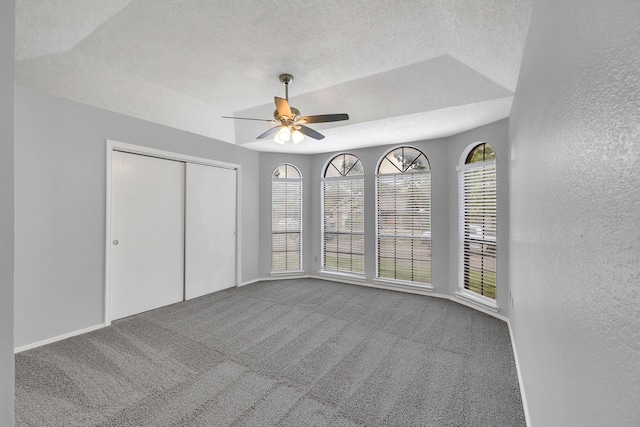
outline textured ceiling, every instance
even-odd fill
[[[143,0],[18,0],[16,10],[16,84],[37,90],[262,151],[280,151],[313,153],[447,136],[508,117],[521,61],[533,0],[404,0],[399,3],[379,0],[336,0],[316,1],[240,0],[222,1],[200,0],[163,1]],[[256,142],[255,137],[271,125],[267,123],[221,119],[222,114],[271,119],[274,96],[285,96],[277,75],[287,72],[296,77],[290,87],[290,103],[306,115],[349,112],[350,121],[311,126],[327,136],[322,142],[307,138],[298,145],[279,146],[270,140]]]

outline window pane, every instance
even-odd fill
[[[479,163],[478,167],[461,171],[460,176],[461,182],[460,186],[462,211],[460,227],[462,256],[460,261],[463,268],[463,275],[461,279],[461,287],[469,291],[477,293],[491,299],[496,299],[496,263],[497,247],[496,243],[497,219],[496,169],[495,164]],[[478,158],[477,150],[480,145],[470,153],[469,159],[473,160],[474,156]],[[480,144],[482,145],[490,148],[489,144]]]
[[[402,172],[401,166],[397,160],[392,158],[391,159],[387,156],[381,162],[379,167],[378,174],[391,174],[398,173]]]
[[[300,179],[301,177],[299,172],[298,169],[291,165],[286,165],[286,170],[287,176],[285,176],[289,179]]]
[[[363,170],[362,165],[360,161],[357,157],[353,155],[348,154],[344,155],[343,168],[344,171],[343,176],[348,176],[363,175]]]
[[[495,160],[496,158],[495,153],[493,149],[489,144],[485,144],[485,161],[491,160]]]
[[[325,177],[337,177],[342,176],[341,171],[339,168],[340,164],[336,166],[332,161],[327,167],[325,174]]]
[[[485,143],[481,143],[476,146],[468,155],[465,163],[468,164],[494,160],[496,159],[495,153],[491,145]]]
[[[426,284],[431,283],[431,208],[430,199],[431,195],[430,174],[427,160],[423,153],[411,147],[401,147],[390,152],[380,164],[379,173],[376,179],[377,189],[377,233],[378,255],[378,277],[382,278]],[[397,169],[391,174],[385,174],[391,168]],[[403,168],[404,173],[398,173],[398,167]]]
[[[430,168],[427,158],[421,151],[412,147],[400,147],[387,154],[380,164],[378,171],[378,174],[384,174],[406,172],[412,172],[429,170]]]
[[[324,251],[324,268],[328,270],[356,273],[364,273],[364,235],[335,234],[331,236],[325,235],[325,240],[327,244]]]
[[[404,147],[402,151],[401,155],[403,167],[403,171],[420,171],[429,169],[429,165],[427,160],[423,153],[416,149],[409,147]]]
[[[349,154],[340,154],[333,158],[329,163],[325,171],[324,177],[352,176],[363,175],[364,171],[361,162],[356,156]]]
[[[274,171],[272,175],[272,178],[286,178],[286,165],[279,165]]]
[[[391,234],[407,236],[430,236],[430,173],[421,175],[413,174],[384,176],[378,178],[378,230],[380,234]]]
[[[378,262],[379,266],[378,277],[392,279],[422,283],[431,283],[431,245],[430,240],[424,239],[403,238],[391,237],[382,237],[378,239],[379,249],[378,254]]]
[[[272,184],[272,271],[278,271],[301,270],[301,241],[302,183],[298,169],[291,165],[284,164],[274,170]]]
[[[322,269],[326,271],[346,272],[360,274],[364,274],[364,180],[361,174],[352,176],[354,169],[362,170],[359,159],[353,155],[341,154],[332,159],[324,173],[327,178],[340,176],[340,179],[322,180],[323,246]]]
[[[295,166],[288,164],[282,164],[274,169],[272,174],[272,178],[287,179],[302,179],[299,171]]]

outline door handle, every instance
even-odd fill
[[[113,245],[118,245],[119,243],[119,241],[117,240],[113,240]]]

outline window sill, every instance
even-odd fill
[[[353,273],[340,272],[336,271],[322,270],[317,273],[321,276],[346,279],[354,281],[365,282],[366,278],[364,275]]]
[[[377,278],[373,280],[373,283],[387,286],[391,287],[395,287],[399,289],[408,289],[426,291],[433,292],[434,288],[431,284],[419,284],[405,281],[395,280]]]
[[[499,310],[499,308],[495,302],[491,302],[487,300],[481,296],[478,296],[472,293],[467,291],[459,290],[460,291],[454,292],[455,296],[468,302],[481,306],[481,307],[492,311],[497,313]]]
[[[270,274],[271,277],[280,277],[293,276],[297,276],[304,275],[305,271],[303,270],[289,270],[285,271],[271,271]]]

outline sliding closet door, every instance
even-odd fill
[[[111,196],[111,246],[110,295],[111,319],[117,319],[184,300],[184,209],[185,163],[114,151],[112,155]]]
[[[236,170],[187,163],[186,207],[185,298],[189,299],[234,286],[236,279]]]

